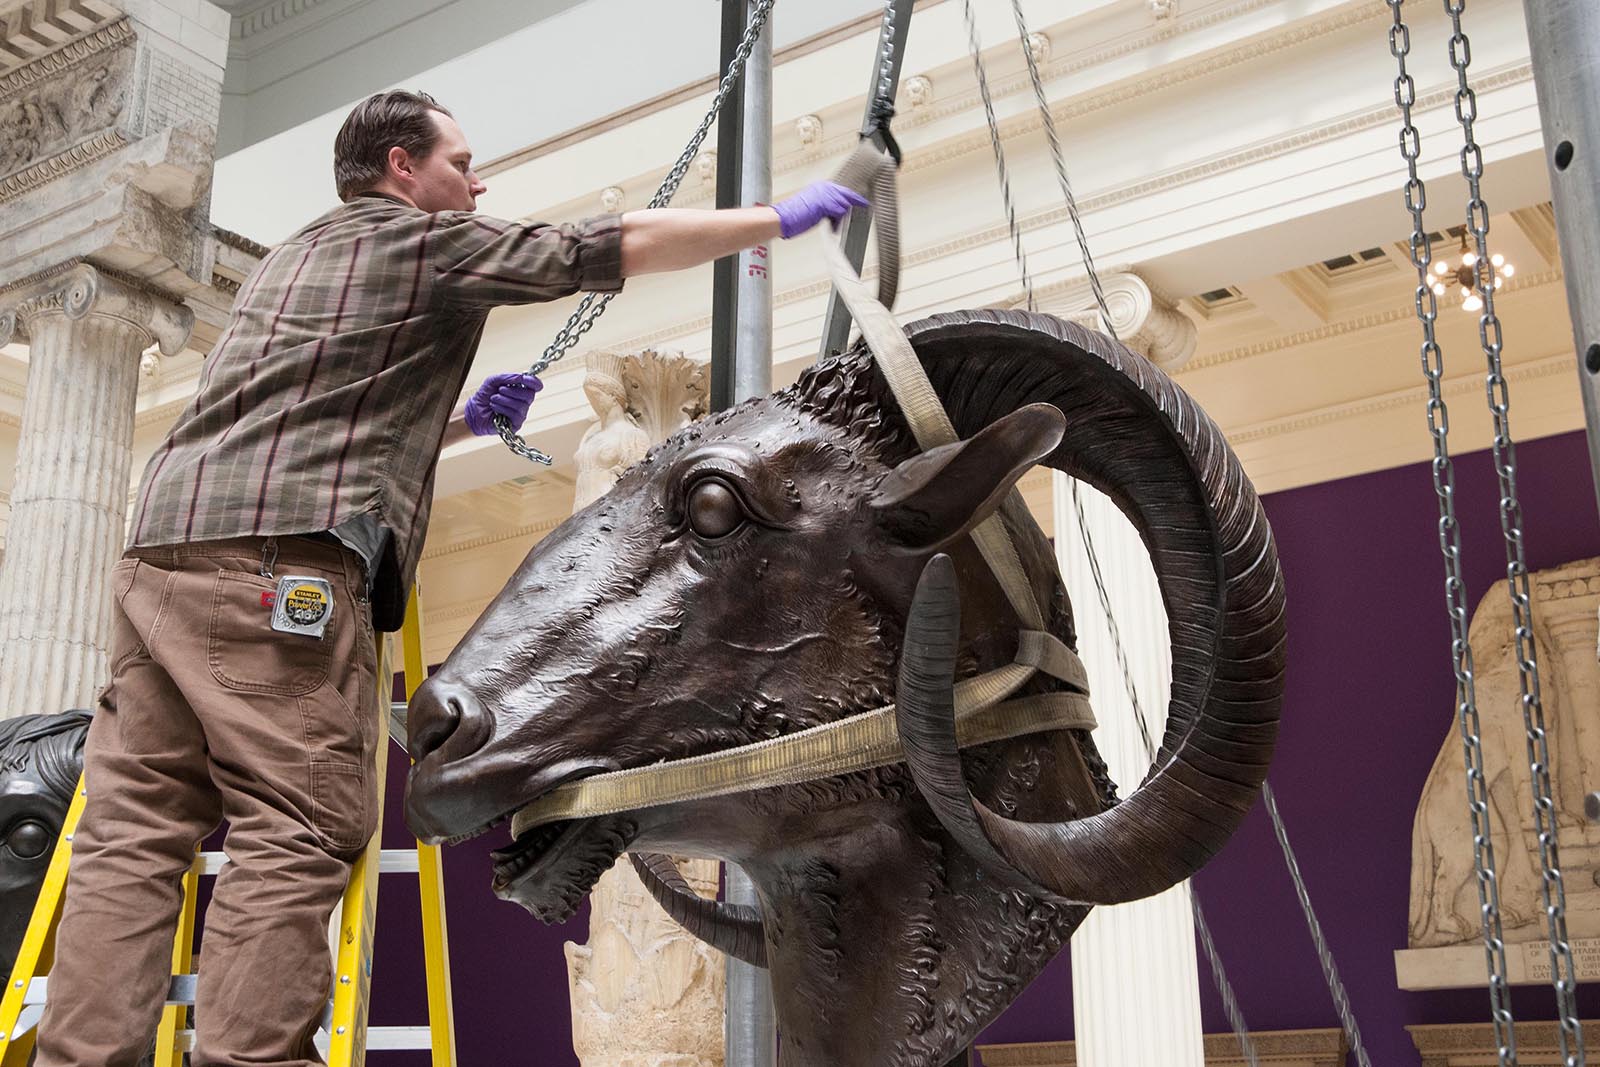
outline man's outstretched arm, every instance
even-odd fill
[[[866,201],[849,189],[832,182],[818,182],[771,206],[717,210],[658,209],[629,212],[622,216],[621,247],[621,270],[624,277],[682,269],[702,264],[769,241],[776,237],[794,237],[826,219],[837,221],[853,207],[866,206]]]

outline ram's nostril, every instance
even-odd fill
[[[424,683],[413,697],[408,714],[408,749],[412,759],[419,762],[442,747],[465,726],[480,727],[486,717],[482,707],[469,690],[461,686],[443,682],[436,678]],[[463,737],[470,747],[468,751],[452,752],[452,758],[459,758],[482,745],[484,738],[482,729],[468,729]]]

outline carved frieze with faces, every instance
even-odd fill
[[[34,81],[19,71],[0,81],[0,175],[8,175],[40,161],[60,155],[96,136],[115,129],[126,113],[132,93],[135,64],[135,43],[130,35],[104,50],[88,52],[80,61],[64,65],[47,76]]]

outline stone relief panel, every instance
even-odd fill
[[[1584,816],[1584,797],[1600,785],[1600,663],[1597,659],[1597,613],[1600,609],[1600,558],[1571,563],[1532,575],[1535,622],[1534,633],[1551,764],[1552,789],[1566,893],[1569,935],[1575,940],[1600,938],[1600,828]],[[1477,698],[1494,849],[1499,871],[1502,922],[1507,942],[1541,942],[1545,937],[1539,848],[1533,820],[1530,778],[1511,610],[1504,580],[1483,596],[1471,620],[1469,639],[1475,661]],[[1482,937],[1461,740],[1453,719],[1418,802],[1413,832],[1409,946],[1414,949],[1477,943]]]
[[[103,49],[85,52],[84,56],[27,85],[14,84],[32,80],[14,75],[0,81],[0,176],[12,174],[34,163],[58,156],[98,136],[113,132],[127,112],[133,89],[136,49],[131,33],[123,37],[109,30],[97,35],[110,44]]]

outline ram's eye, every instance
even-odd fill
[[[701,538],[715,540],[733,533],[745,520],[744,510],[736,493],[725,482],[715,478],[704,478],[690,488],[686,504],[687,516],[690,527]]]
[[[15,855],[24,859],[33,859],[44,855],[53,844],[54,834],[46,825],[34,820],[25,820],[12,827],[4,839],[4,845]]]

